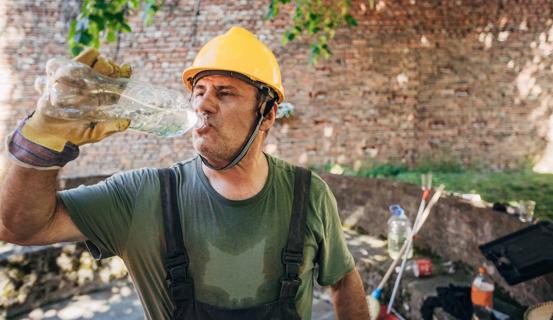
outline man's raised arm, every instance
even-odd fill
[[[46,244],[64,241],[73,241],[86,240],[71,220],[61,201],[57,200],[56,195],[58,170],[37,170],[19,166],[4,157],[2,161],[4,171],[0,179],[0,240],[21,245],[33,245]]]
[[[97,122],[83,119],[65,120],[48,116],[45,111],[52,107],[48,90],[45,89],[45,83],[36,82],[36,88],[42,95],[38,101],[36,111],[20,123],[12,134],[6,140],[6,154],[2,155],[0,171],[0,240],[22,245],[36,245],[67,241],[85,240],[85,238],[72,221],[62,202],[57,197],[57,178],[60,168],[78,156],[80,145],[96,142],[116,132],[124,131],[129,125],[129,121],[124,119],[108,120]],[[108,60],[104,59],[96,49],[87,49],[73,60],[89,66],[99,73],[112,77],[130,77],[131,71],[130,66],[126,65],[119,66]],[[47,70],[55,75],[56,85],[63,89],[64,84],[76,84],[85,85],[78,78],[79,72],[69,72],[67,76],[62,73],[57,80],[56,68],[61,67],[60,62],[52,60],[47,65]],[[76,108],[85,99],[68,88],[68,95],[57,99]],[[76,64],[75,68],[90,68]]]

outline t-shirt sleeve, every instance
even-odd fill
[[[58,192],[58,196],[64,204],[72,220],[87,239],[86,244],[94,258],[99,259],[105,258],[115,255],[120,255],[125,246],[131,224],[135,201],[139,195],[147,169],[141,169],[117,174],[99,183],[89,186],[82,186],[72,189]]]
[[[347,273],[353,270],[355,266],[354,260],[347,246],[338,212],[336,200],[329,187],[321,180],[317,181],[323,184],[319,195],[315,195],[316,198],[315,203],[319,203],[315,210],[320,210],[322,226],[322,237],[319,242],[317,261],[319,267],[318,282],[321,286],[333,285]]]

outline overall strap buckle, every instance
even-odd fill
[[[303,252],[294,252],[287,250],[285,247],[282,252],[281,260],[285,267],[285,278],[292,280],[297,280],[299,275],[299,270],[303,262]]]
[[[184,255],[168,258],[166,260],[166,267],[167,275],[166,280],[170,295],[172,298],[175,304],[188,301],[194,298],[194,292],[192,279],[188,275],[188,267],[189,263]]]
[[[281,277],[280,281],[281,285],[280,292],[280,297],[283,299],[294,299],[299,288],[302,282],[300,278],[292,279],[288,279],[284,277]]]
[[[186,281],[188,277],[187,273],[189,262],[184,255],[179,255],[181,256],[171,257],[167,258],[165,263],[167,274],[167,278],[168,284],[181,281]]]

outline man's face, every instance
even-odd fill
[[[215,75],[204,77],[198,81],[193,89],[193,104],[197,113],[202,120],[201,125],[193,130],[193,144],[195,149],[214,166],[221,166],[229,163],[245,142],[254,125],[256,114],[256,101],[257,89],[241,80],[224,76]]]

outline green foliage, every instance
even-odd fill
[[[279,14],[280,6],[290,3],[294,3],[294,10],[292,18],[292,25],[283,33],[282,44],[285,45],[289,42],[304,36],[308,38],[310,42],[310,63],[315,64],[321,56],[327,59],[332,53],[329,47],[329,41],[334,37],[336,29],[345,25],[352,27],[357,26],[357,21],[351,16],[351,0],[333,0],[329,1],[317,0],[271,0],[266,18],[273,19]],[[369,1],[372,7],[373,2]]]
[[[76,56],[86,47],[92,47],[99,48],[101,39],[103,39],[109,43],[117,41],[119,34],[132,31],[127,19],[128,15],[142,7],[142,15],[145,25],[151,25],[154,16],[163,4],[163,0],[84,0],[81,7],[80,13],[77,17],[71,21],[68,34],[69,49],[72,56]]]
[[[128,22],[128,15],[142,8],[142,18],[146,26],[151,25],[153,18],[164,3],[164,0],[83,0],[79,16],[71,21],[68,34],[69,50],[73,56],[77,55],[86,47],[100,48],[101,40],[112,43],[117,41],[120,33],[133,31]],[[351,14],[351,0],[271,0],[266,18],[272,19],[278,16],[281,5],[293,4],[294,8],[291,26],[285,31],[281,42],[285,46],[288,42],[305,37],[310,43],[310,63],[316,64],[320,57],[329,58],[332,53],[329,46],[329,41],[334,37],[336,29],[344,26],[353,27],[357,26],[357,21]],[[368,0],[369,6],[374,7],[374,0]]]
[[[438,152],[431,156],[424,156],[417,161],[416,171],[421,173],[428,172],[456,173],[462,173],[466,169],[461,160],[453,155],[454,154],[450,152],[445,151],[443,152]]]

